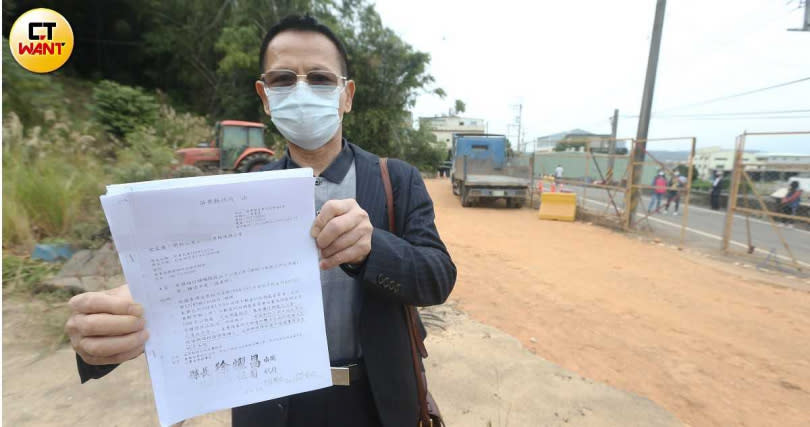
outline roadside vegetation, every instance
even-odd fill
[[[290,13],[309,13],[328,25],[345,39],[352,67],[351,77],[358,83],[353,112],[344,119],[344,134],[352,141],[382,156],[403,158],[426,172],[436,171],[444,152],[427,127],[414,128],[410,112],[418,93],[429,92],[444,96],[427,71],[430,56],[413,48],[382,24],[375,8],[366,1],[299,0],[268,2],[253,0],[239,2],[123,0],[98,11],[95,5],[56,0],[50,7],[64,12],[73,27],[103,33],[106,45],[79,41],[69,62],[59,71],[41,76],[24,70],[14,61],[8,49],[3,49],[3,142],[2,146],[3,210],[3,293],[27,298],[44,296],[37,283],[59,269],[60,263],[49,264],[29,259],[37,243],[67,243],[77,249],[98,247],[110,237],[99,199],[108,184],[159,179],[178,175],[172,172],[176,149],[193,146],[211,139],[214,122],[227,119],[260,121],[268,125],[264,140],[279,155],[284,154],[284,142],[263,112],[252,85],[259,74],[258,51],[262,36],[273,23]],[[37,6],[33,1],[4,2],[3,20],[7,27],[24,11]],[[99,18],[110,28],[98,28]],[[205,31],[200,33],[200,22],[206,22]]]

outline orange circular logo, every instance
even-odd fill
[[[50,9],[38,8],[27,11],[21,15],[14,23],[9,34],[9,44],[13,57],[23,68],[36,73],[47,73],[59,69],[69,58],[73,50],[74,40],[72,29],[66,19],[59,13]]]

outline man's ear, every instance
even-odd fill
[[[255,81],[255,89],[262,102],[265,113],[269,116],[271,115],[269,106],[269,102],[267,99],[264,89],[264,84],[260,81]]]
[[[356,89],[355,84],[353,80],[348,80],[345,87],[344,92],[343,100],[342,102],[343,112],[346,113],[350,112],[352,108],[353,98]]]

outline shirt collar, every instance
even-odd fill
[[[340,184],[345,177],[354,161],[354,154],[349,145],[347,140],[343,137],[342,142],[342,148],[338,155],[332,162],[320,175],[322,177],[333,183]],[[300,168],[301,166],[294,162],[291,157],[288,148],[285,157],[285,169],[289,169]]]

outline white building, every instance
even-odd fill
[[[582,143],[586,142],[590,145],[590,149],[595,152],[600,152],[607,153],[609,148],[610,139],[610,135],[602,135],[596,134],[580,129],[575,129],[558,133],[536,138],[535,140],[527,143],[529,151],[540,152],[552,152],[558,144],[569,145],[571,146],[570,150],[578,150]],[[617,141],[616,145],[616,149],[618,153],[626,152],[626,145],[625,141]]]
[[[486,124],[483,119],[462,117],[453,115],[449,116],[424,117],[420,118],[420,124],[427,123],[436,137],[438,142],[445,144],[446,148],[450,149],[452,145],[452,134],[478,134],[486,132]]]
[[[785,181],[790,177],[799,175],[806,176],[810,176],[810,155],[806,154],[784,153],[756,153],[756,161],[752,164],[747,164],[745,170],[749,172],[753,180],[762,181]]]
[[[756,160],[765,164],[774,164],[793,165],[802,166],[806,165],[810,166],[810,154],[775,153],[756,153]]]
[[[735,150],[728,150],[715,146],[697,150],[695,154],[694,165],[700,178],[705,180],[709,180],[719,171],[725,174],[730,172],[733,169]],[[743,155],[743,162],[748,163],[756,162],[755,153],[745,152]]]
[[[743,152],[742,161],[745,165],[745,170],[752,174],[752,178],[756,180],[762,179],[767,180],[783,180],[787,178],[779,172],[785,172],[795,174],[803,170],[810,170],[810,155],[800,154],[753,152]],[[697,151],[695,156],[694,165],[697,169],[700,178],[707,180],[713,176],[717,170],[727,174],[733,169],[735,151],[723,149],[719,147],[709,147]]]

